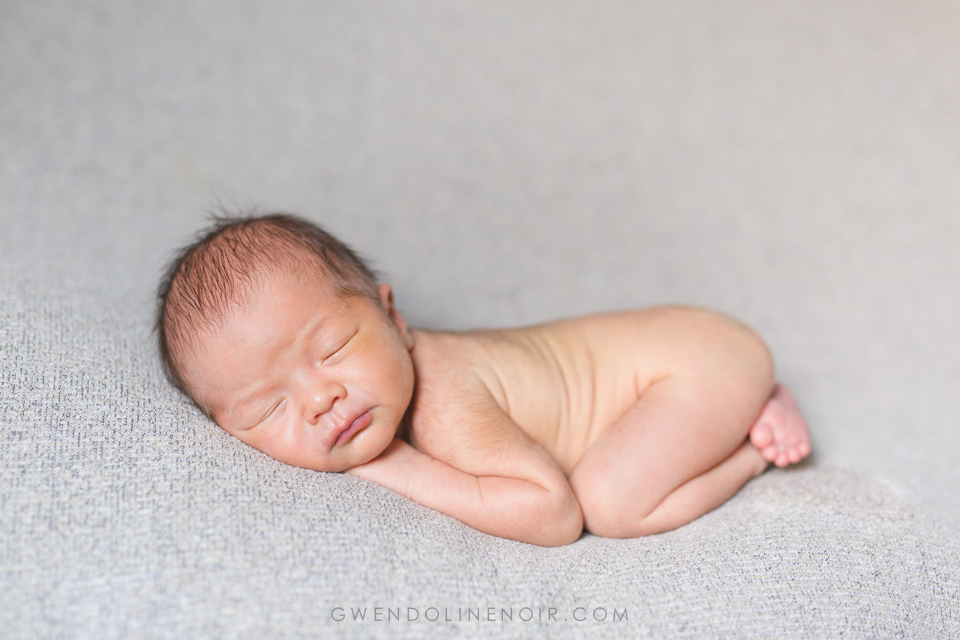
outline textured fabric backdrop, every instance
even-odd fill
[[[551,2],[10,2],[0,3],[0,629],[14,637],[143,637],[482,636],[809,637],[960,637],[960,392],[960,117],[960,4],[940,2]],[[396,290],[399,307],[414,325],[439,328],[516,325],[589,312],[664,303],[699,304],[733,314],[755,327],[773,348],[780,378],[794,388],[813,430],[815,456],[801,468],[764,474],[719,510],[678,531],[643,540],[613,541],[588,536],[564,549],[542,549],[488,537],[358,479],[287,468],[229,438],[176,395],[161,377],[150,332],[153,293],[163,263],[216,205],[297,211],[319,222],[367,256]],[[424,622],[425,608],[475,608],[558,609],[558,620]],[[417,607],[419,621],[352,621],[349,609]],[[628,611],[629,620],[574,622],[575,608]]]

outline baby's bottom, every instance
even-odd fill
[[[586,528],[593,534],[609,537],[637,537],[671,530],[690,522],[726,502],[750,479],[762,473],[771,461],[781,466],[798,461],[810,453],[808,427],[788,389],[778,384],[773,394],[749,430],[726,434],[680,427],[666,428],[673,405],[668,390],[660,398],[649,392],[600,438],[590,448],[570,475],[570,482],[582,508]]]

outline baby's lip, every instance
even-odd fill
[[[372,419],[372,415],[369,409],[358,413],[354,413],[348,414],[347,418],[339,425],[330,431],[328,446],[332,447],[336,444],[342,444],[348,441],[355,434],[367,426],[368,426]]]

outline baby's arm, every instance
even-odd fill
[[[472,527],[489,534],[544,546],[558,546],[574,542],[582,533],[583,523],[580,507],[564,474],[546,452],[513,423],[492,400],[483,407],[482,415],[473,415],[471,421],[457,431],[468,437],[457,437],[455,466],[420,451],[398,437],[380,456],[370,462],[348,470],[350,474],[382,485],[423,505],[454,517]]]

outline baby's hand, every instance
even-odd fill
[[[791,393],[785,386],[777,384],[771,398],[764,407],[759,417],[750,430],[750,441],[761,453],[764,458],[780,467],[798,462],[810,453],[810,439],[808,426]]]
[[[400,438],[394,438],[390,445],[378,456],[369,462],[346,470],[348,474],[377,483],[411,499],[410,486],[411,480],[425,463],[429,463],[430,457],[422,453]]]

